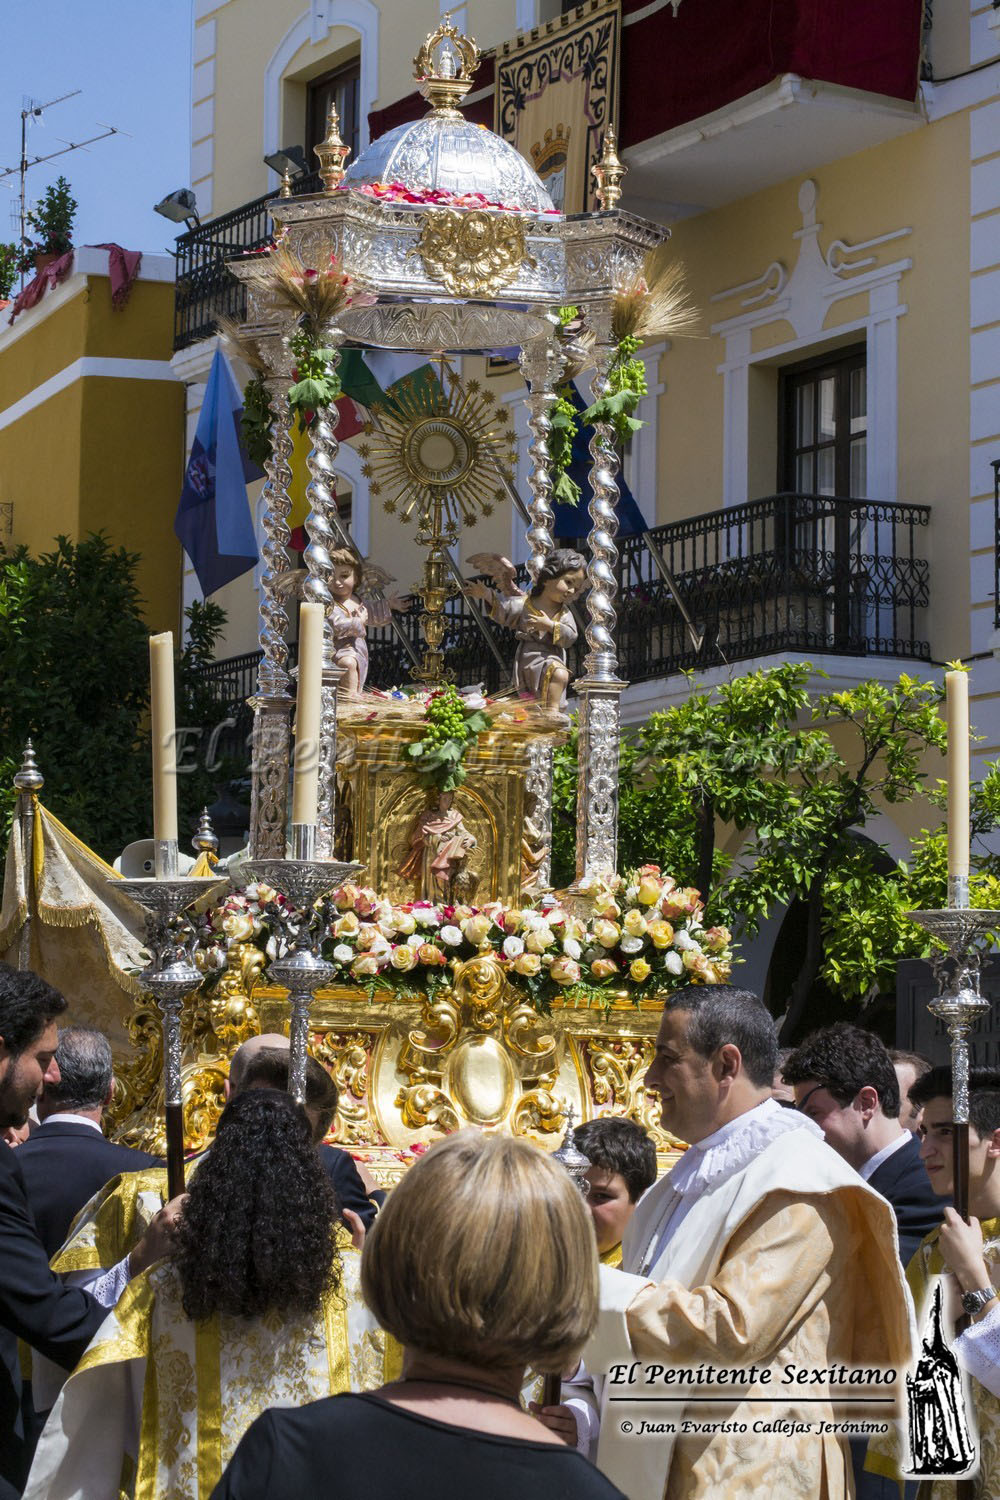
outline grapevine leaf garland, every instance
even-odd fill
[[[645,424],[633,415],[640,399],[647,393],[644,363],[634,357],[642,342],[636,335],[629,334],[620,339],[607,376],[609,389],[607,394],[597,400],[581,414],[581,421],[589,425],[608,425],[614,429],[616,441],[623,445]]]
[[[476,741],[479,734],[490,727],[490,718],[480,710],[470,710],[454,686],[450,684],[430,696],[425,711],[425,727],[421,738],[409,747],[408,754],[417,773],[427,785],[435,787],[441,792],[453,791],[465,781],[466,773],[463,762],[470,745]]]
[[[271,417],[268,392],[263,375],[259,373],[253,376],[244,389],[241,428],[247,456],[260,467],[264,467],[272,456]]]

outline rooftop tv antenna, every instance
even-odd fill
[[[29,121],[40,118],[44,111],[59,103],[81,94],[82,90],[78,89],[42,104],[25,96],[20,114],[21,124],[21,143],[20,160],[18,166],[0,170],[0,180],[15,174],[19,175],[19,249],[23,250],[27,242],[27,221],[26,176],[30,168],[87,146],[115,134],[123,133],[115,126],[104,126],[100,134],[79,142],[65,142],[60,150],[44,155],[37,155],[29,160],[27,154],[27,135]],[[21,283],[23,289],[24,275],[22,270]]]

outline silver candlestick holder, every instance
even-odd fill
[[[321,956],[323,932],[315,906],[320,897],[359,873],[364,867],[361,863],[299,859],[263,859],[244,862],[240,877],[248,883],[265,883],[286,897],[289,906],[278,909],[280,955],[268,965],[269,976],[289,993],[290,1017],[289,1091],[298,1104],[305,1103],[305,1072],[310,1012],[315,992],[332,979],[335,967]]]
[[[943,946],[934,948],[929,958],[939,992],[927,1009],[946,1026],[950,1040],[952,1083],[953,1200],[956,1209],[967,1221],[969,1214],[969,1034],[973,1025],[990,1010],[990,1003],[980,992],[982,956],[992,947],[991,934],[1000,928],[1000,911],[969,908],[968,877],[951,877],[948,886],[949,907],[938,910],[918,910],[908,915]]]
[[[206,976],[192,961],[198,940],[196,928],[186,910],[202,897],[222,889],[228,883],[224,877],[211,877],[166,879],[146,878],[116,880],[113,886],[143,909],[146,932],[145,943],[152,957],[139,978],[160,1009],[163,1033],[163,1068],[167,1154],[168,1190],[171,1198],[184,1191],[184,1146],[181,1083],[181,1016],[184,999],[202,984]]]

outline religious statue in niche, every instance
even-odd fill
[[[586,560],[579,552],[561,547],[547,556],[529,593],[525,593],[516,583],[514,567],[508,559],[492,554],[475,554],[468,562],[493,578],[494,586],[471,582],[465,587],[468,596],[486,603],[491,618],[513,630],[519,642],[514,664],[514,686],[521,692],[533,696],[548,711],[561,712],[565,706],[569,675],[566,650],[576,642],[579,632],[570,606],[582,591],[586,581]]]
[[[346,695],[356,696],[363,692],[368,672],[369,658],[366,636],[368,626],[383,626],[389,622],[390,610],[404,607],[404,601],[395,596],[387,597],[382,590],[393,580],[385,570],[366,562],[347,548],[339,548],[330,552],[331,571],[330,590],[334,600],[331,616],[335,647],[334,662],[342,672],[338,691]]]
[[[458,903],[471,901],[478,881],[467,867],[468,858],[477,845],[476,837],[465,826],[461,812],[453,806],[454,792],[440,792],[433,806],[425,808],[414,822],[409,838],[409,850],[399,872],[403,878],[414,883],[418,898]]]

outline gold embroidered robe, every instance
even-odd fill
[[[299,1405],[344,1391],[369,1391],[399,1376],[400,1348],[380,1331],[360,1298],[360,1256],[338,1225],[340,1285],[325,1296],[319,1313],[307,1319],[286,1319],[278,1314],[248,1321],[221,1314],[195,1324],[182,1311],[180,1278],[169,1261],[161,1262],[130,1283],[66,1383],[43,1431],[25,1493],[27,1500],[207,1500],[246,1428],[268,1407]]]
[[[993,1500],[1000,1495],[1000,1400],[966,1372],[963,1382],[967,1393],[967,1414],[974,1429],[980,1453],[979,1472],[972,1481],[975,1500]],[[907,1267],[906,1274],[917,1312],[918,1327],[923,1331],[928,1319],[934,1290],[938,1280],[946,1271],[935,1230],[923,1240]],[[890,1437],[870,1441],[865,1467],[869,1470],[899,1480],[903,1459],[901,1435],[897,1432]],[[994,1285],[1000,1286],[1000,1218],[983,1220],[984,1257]],[[921,1481],[918,1492],[920,1500],[955,1500],[955,1479]],[[955,1342],[946,1330],[947,1342]]]

